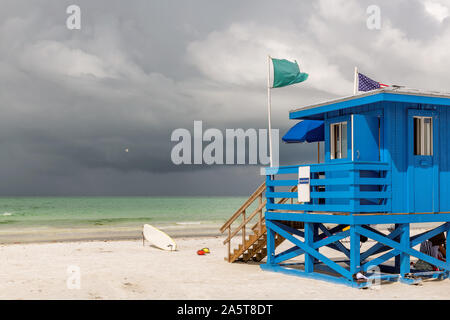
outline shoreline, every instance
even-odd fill
[[[102,226],[78,226],[74,227],[60,226],[28,226],[21,228],[14,227],[0,228],[0,245],[15,244],[47,243],[64,242],[106,241],[142,240],[142,225],[104,225]],[[156,223],[152,225],[165,232],[171,237],[175,239],[184,238],[216,237],[224,236],[219,231],[222,224],[207,222],[202,222],[188,223],[183,222],[179,223]],[[411,225],[411,229],[416,231],[423,228],[424,224]],[[389,225],[383,225],[378,229],[386,230]]]
[[[119,226],[103,226],[75,227],[71,228],[63,227],[43,227],[7,228],[0,229],[0,245],[15,244],[49,243],[62,242],[108,241],[142,240],[142,226]],[[180,238],[217,237],[222,236],[219,230],[220,224],[209,223],[183,224],[167,224],[161,225],[155,224],[156,227],[175,239]]]
[[[81,237],[77,238],[53,239],[41,239],[29,241],[4,242],[0,242],[0,246],[17,245],[47,244],[64,243],[74,243],[97,242],[110,242],[133,241],[142,241],[142,236],[137,237],[129,236],[114,236],[109,238],[101,238],[103,237],[95,238],[96,237],[84,238]],[[213,233],[206,233],[201,235],[195,234],[183,234],[172,236],[170,236],[174,239],[202,239],[217,238],[222,237],[222,234],[218,233],[217,234]]]

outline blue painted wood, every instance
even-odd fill
[[[330,245],[334,243],[348,236],[349,236],[349,231],[341,232],[340,230],[344,227],[336,227],[329,230],[322,224],[318,223],[314,223],[314,229],[316,229],[314,232],[314,243],[312,243],[312,248],[317,249],[324,246],[327,246],[338,251],[343,252],[349,257],[348,250],[342,246],[343,250],[332,245]],[[297,246],[295,246],[275,256],[275,263],[280,263],[286,260],[291,259],[304,253],[304,251]],[[304,232],[302,232],[286,225],[282,228],[292,234],[297,235],[304,238]],[[316,234],[319,228],[327,231],[320,235]],[[337,231],[340,233],[333,235],[332,233],[336,232]]]
[[[356,274],[360,269],[360,235],[358,232],[358,230],[355,225],[351,225],[350,228],[350,270],[351,274]]]
[[[383,96],[380,94],[374,95],[353,99],[347,101],[334,103],[332,102],[323,106],[318,107],[314,108],[295,111],[291,111],[289,115],[289,119],[319,119],[323,120],[324,114],[334,111],[357,106],[383,101]]]
[[[291,211],[325,211],[346,212],[350,212],[351,208],[347,205],[348,206],[338,205],[319,205],[299,204],[267,204],[266,207],[267,210],[275,210],[277,209]],[[320,209],[322,210],[317,210]]]
[[[346,230],[348,231],[341,232],[337,234],[333,235],[330,234],[329,236],[323,239],[313,243],[312,247],[316,249],[320,248],[321,247],[326,246],[329,244],[334,243],[347,237],[350,235],[350,231]]]
[[[352,221],[352,217],[349,215],[331,215],[333,216],[322,214],[295,213],[285,212],[277,212],[265,211],[265,217],[266,221],[269,220],[292,221],[316,222],[325,223],[348,224]]]
[[[405,212],[445,212],[450,211],[450,185],[445,181],[450,181],[450,149],[449,145],[450,133],[449,99],[447,98],[387,94],[387,93],[376,98],[372,97],[368,100],[351,99],[352,101],[343,101],[333,110],[326,111],[315,108],[309,110],[312,114],[319,115],[331,122],[353,115],[355,127],[363,122],[357,120],[364,117],[371,119],[375,117],[380,117],[380,161],[387,163],[389,170],[386,176],[391,182],[380,187],[379,191],[390,191],[393,197],[379,200],[387,205],[388,212],[400,213]],[[423,115],[433,114],[434,128],[434,152],[433,161],[431,165],[432,175],[422,174],[422,176],[432,180],[433,187],[431,195],[416,197],[419,205],[417,209],[414,209],[414,194],[421,194],[421,192],[412,193],[410,189],[414,186],[418,188],[426,189],[426,183],[412,183],[423,178],[416,176],[415,180],[413,174],[415,166],[420,168],[420,162],[426,160],[417,158],[416,165],[409,165],[413,139],[411,125],[408,115],[408,109],[410,114]],[[329,142],[325,141],[325,153],[329,154]],[[376,127],[375,120],[367,125],[366,129],[371,126]],[[423,209],[428,207],[431,201],[433,209],[429,210]],[[367,188],[375,188],[377,184],[371,184]],[[329,139],[329,131],[326,135],[326,140]],[[363,101],[365,105],[357,105]],[[332,106],[332,102],[324,106]],[[355,136],[360,137],[360,131]],[[354,141],[356,146],[359,141]],[[372,155],[376,154],[374,149]]]
[[[377,254],[383,252],[382,250],[387,251],[385,250],[390,250],[391,248],[386,246],[381,243],[376,243],[371,247],[361,254],[361,259],[362,261],[375,254]],[[387,238],[392,239],[396,238],[401,233],[401,229],[396,229],[388,235],[387,236]],[[370,229],[371,231],[376,232],[376,231],[371,228]],[[380,232],[377,233],[379,233],[384,236],[386,236]]]
[[[449,211],[450,205],[450,197],[448,196],[450,193],[450,184],[447,182],[450,181],[450,117],[450,113],[447,107],[439,107],[438,112],[439,119],[439,149],[440,153],[439,166],[439,189],[440,211]]]
[[[438,214],[410,214],[376,215],[357,215],[352,216],[353,223],[362,225],[367,224],[385,224],[408,223],[416,223],[437,222],[441,222],[450,221],[450,214],[446,213],[442,213]]]
[[[403,277],[406,274],[410,273],[410,255],[405,251],[410,248],[410,225],[407,223],[403,223],[405,224],[401,224],[400,229],[401,229],[400,240],[401,247],[405,249],[404,250],[400,255],[400,273]]]
[[[319,280],[345,285],[352,287],[357,287],[357,285],[347,279],[343,277],[338,277],[330,275],[319,273],[307,273],[301,270],[285,267],[277,265],[273,265],[261,264],[260,266],[262,270],[282,273],[290,275],[299,276]]]
[[[305,253],[304,250],[300,249],[298,246],[294,246],[289,249],[275,256],[274,262],[277,264],[281,263],[282,262],[293,258]]]
[[[377,116],[373,116],[364,114],[353,114],[353,129],[354,133],[353,150],[353,159],[356,161],[379,161],[379,120]]]
[[[289,115],[289,119],[305,119],[324,120],[324,114],[339,110],[346,109],[363,105],[374,104],[381,102],[396,102],[408,104],[414,103],[415,104],[423,104],[450,106],[450,99],[446,98],[410,95],[383,93],[379,93],[377,94],[361,97],[355,97],[349,100],[341,102],[330,102],[321,106],[313,108],[307,108],[300,110],[291,111]]]
[[[431,272],[413,272],[414,276],[432,279],[439,279],[443,280],[449,277],[449,272],[447,271],[433,271]]]
[[[331,238],[334,232],[342,230],[343,226],[339,226],[335,228],[329,230],[322,224],[320,224],[319,227],[322,231],[327,237]],[[331,248],[334,248],[335,246],[336,250],[337,250],[343,253],[349,258],[350,258],[350,252],[342,243],[338,241],[340,239],[338,239],[333,247],[332,245]],[[345,233],[341,233],[341,234],[345,234],[346,236],[350,235],[348,229]]]
[[[324,245],[349,256],[346,282],[355,285],[348,276],[353,271],[358,270],[358,262],[365,262],[359,267],[365,271],[372,265],[378,265],[382,270],[396,273],[384,276],[391,280],[399,279],[406,284],[415,282],[400,276],[409,272],[409,257],[416,257],[450,271],[450,262],[432,260],[412,247],[442,231],[448,232],[450,227],[450,127],[450,99],[415,95],[377,93],[342,101],[330,102],[318,107],[291,112],[290,117],[323,119],[328,124],[325,128],[325,164],[310,164],[311,176],[311,202],[306,204],[276,204],[275,200],[282,197],[297,198],[297,193],[286,192],[286,188],[297,184],[292,175],[297,175],[299,166],[288,166],[266,169],[268,187],[267,191],[266,222],[275,224],[279,221],[303,221],[313,226],[313,243],[307,246],[293,242],[294,247],[276,256],[273,262],[275,266],[304,253],[322,261],[322,254],[316,250]],[[433,115],[434,152],[431,159],[413,155],[412,117]],[[335,161],[330,159],[330,135],[329,124],[344,120],[348,122],[353,118],[354,141],[348,132],[348,149],[353,142],[353,160],[349,157]],[[355,248],[353,252],[340,243],[339,233],[344,225],[353,225],[355,233],[367,236],[375,240],[375,244],[365,252],[356,253],[356,236],[350,239]],[[410,238],[410,223],[441,222],[441,226]],[[387,236],[365,225],[395,224],[399,227]],[[326,259],[324,266],[338,272],[344,272]],[[302,273],[314,277],[319,273],[321,264],[315,264],[312,273]],[[397,262],[397,271],[383,263],[395,258]],[[318,214],[310,211],[343,213],[340,215]],[[280,224],[284,232],[295,234],[292,229]],[[323,226],[324,223],[340,225],[329,230]],[[448,276],[449,271],[439,274],[430,277]],[[378,118],[380,128],[379,137],[375,134],[378,130]],[[315,234],[318,226],[323,233]],[[430,212],[441,212],[438,214],[427,214]],[[368,260],[377,254],[376,259]],[[384,215],[379,212],[393,213]]]
[[[266,223],[266,237],[267,259],[267,263],[270,264],[274,264],[275,250],[275,235],[273,230],[269,228]],[[266,187],[268,192],[273,192],[274,188],[271,186],[267,186],[268,182],[272,181],[272,177],[268,175],[267,177],[266,175]],[[267,198],[266,207],[271,205],[272,203],[273,205],[274,200],[273,198]]]
[[[412,237],[411,238],[411,242],[410,246],[413,247],[419,244],[428,239],[448,230],[450,223],[447,222],[433,229],[419,234]]]
[[[269,228],[267,228],[267,233],[266,231],[267,236],[266,240],[267,254],[267,263],[269,264],[273,264],[275,263],[274,259],[275,255],[275,235],[273,230]]]
[[[310,194],[311,198],[326,198],[330,199],[334,198],[353,199],[367,199],[390,198],[391,196],[390,192],[374,192],[366,191],[362,192],[358,191],[354,191],[348,190],[350,191],[341,191],[319,192],[311,192]],[[266,198],[298,198],[298,192],[266,192]]]
[[[375,266],[378,266],[383,263],[387,261],[400,254],[400,251],[394,249],[372,260],[365,263],[361,266],[361,270],[364,271],[366,271],[370,269]]]
[[[414,137],[414,129],[413,122],[414,116],[425,116],[433,118],[433,156],[414,155],[414,151],[413,138],[408,139],[408,172],[407,181],[409,188],[409,195],[408,212],[439,212],[439,204],[437,195],[439,194],[438,173],[435,173],[439,151],[439,144],[436,142],[439,135],[439,123],[436,111],[414,110],[408,109],[408,122],[407,127],[408,133],[407,137]]]
[[[269,180],[267,184],[267,186],[294,186],[298,184],[298,180]]]
[[[388,185],[390,184],[390,180],[386,178],[364,178],[356,177],[356,179],[354,183],[358,185]]]
[[[306,253],[323,262],[332,269],[345,277],[350,280],[352,279],[352,274],[347,270],[333,261],[317,251],[310,246],[307,245],[291,235],[291,234],[284,230],[286,226],[282,224],[278,223],[274,221],[266,220],[266,226],[268,226],[286,239],[305,251]]]
[[[273,175],[298,173],[298,168],[308,166],[310,167],[311,172],[315,173],[319,172],[338,171],[363,170],[389,170],[389,164],[382,162],[373,162],[367,161],[361,162],[356,162],[346,161],[348,162],[336,163],[310,164],[289,166],[269,167],[264,168],[266,175]]]
[[[400,273],[400,266],[401,264],[400,255],[397,255],[396,254],[394,263],[395,273]],[[396,237],[391,239],[397,242],[400,242],[400,236],[403,230],[402,231],[402,227],[401,229],[402,224],[395,224],[395,228],[396,232],[397,230],[399,231],[399,235]]]
[[[313,227],[314,227],[313,223],[309,223],[307,221],[304,225],[305,238],[304,239],[305,246],[312,247],[313,241],[314,243],[313,234]],[[314,271],[314,265],[313,256],[306,252],[305,253],[305,272],[310,273]]]
[[[449,223],[445,224],[447,225],[446,236],[446,251],[449,247],[450,249],[450,241],[449,237],[450,233],[450,225]],[[447,266],[448,268],[446,269],[450,269],[450,259],[447,255],[446,260]]]
[[[379,162],[368,161],[364,162],[347,162],[339,163],[314,165],[310,167],[312,173],[310,180],[312,186],[323,185],[327,186],[326,190],[318,192],[313,190],[310,195],[312,199],[311,203],[301,204],[273,204],[276,198],[288,198],[295,199],[299,196],[296,192],[276,191],[272,191],[281,186],[293,186],[294,180],[280,180],[278,177],[290,173],[297,173],[300,166],[293,166],[274,168],[266,168],[269,177],[273,177],[272,172],[276,173],[275,180],[272,178],[267,181],[267,185],[272,188],[266,192],[266,197],[271,200],[267,206],[269,210],[316,211],[333,211],[357,213],[358,212],[385,212],[390,210],[390,203],[388,202],[392,197],[390,190],[379,191],[379,186],[388,181],[385,174],[381,174],[378,172],[385,172],[388,168],[387,164]],[[321,172],[325,172],[325,179],[319,178],[324,176],[317,175]],[[366,184],[377,180],[376,185],[370,185]],[[359,181],[365,182],[365,185],[358,185]],[[367,174],[372,171],[375,171],[370,175]],[[379,178],[374,177],[380,174]],[[361,179],[371,179],[365,181]]]
[[[391,247],[409,255],[423,260],[431,264],[443,269],[447,269],[447,264],[437,259],[410,248],[406,248],[399,243],[392,240],[386,237],[381,236],[378,234],[366,229],[357,226],[356,229],[359,233],[377,241],[385,244]]]
[[[326,223],[331,223],[347,225],[352,224],[362,225],[373,224],[383,224],[408,223],[424,223],[435,222],[450,221],[450,214],[417,214],[391,215],[387,214],[383,215],[367,215],[363,214],[359,215],[336,215],[320,214],[316,213],[312,214],[306,213],[294,213],[287,210],[284,212],[276,212],[266,211],[265,214],[266,219],[274,220],[295,221],[302,221]]]
[[[323,179],[311,179],[311,186],[315,186],[338,185],[349,185],[353,184],[360,185],[388,185],[390,182],[390,180],[383,178],[362,178],[358,177],[353,181],[349,177],[345,178]],[[298,184],[298,180],[271,180],[268,184],[270,186],[294,186]]]
[[[272,184],[270,183],[273,179],[273,177],[271,175],[266,175],[266,192],[274,192],[274,187],[270,185]],[[267,198],[267,205],[275,203],[273,198]]]

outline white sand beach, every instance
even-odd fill
[[[201,238],[176,238],[179,248],[178,252],[166,252],[143,244],[140,240],[120,241],[96,241],[72,242],[16,244],[5,244],[0,246],[0,299],[7,299],[409,299],[450,299],[450,280],[428,280],[419,285],[408,285],[397,282],[382,285],[379,289],[357,289],[321,281],[262,271],[257,263],[238,263],[230,264],[224,261],[225,251],[221,237],[205,237]],[[80,289],[68,289],[67,282],[69,275],[67,271],[72,265],[80,268]],[[203,256],[197,256],[196,251],[206,246],[210,248],[211,254]]]

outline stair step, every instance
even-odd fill
[[[251,254],[247,253],[244,253],[243,256],[243,261],[246,262],[251,258]]]

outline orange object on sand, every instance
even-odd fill
[[[203,255],[206,253],[202,250],[198,250],[197,253],[199,255]]]

